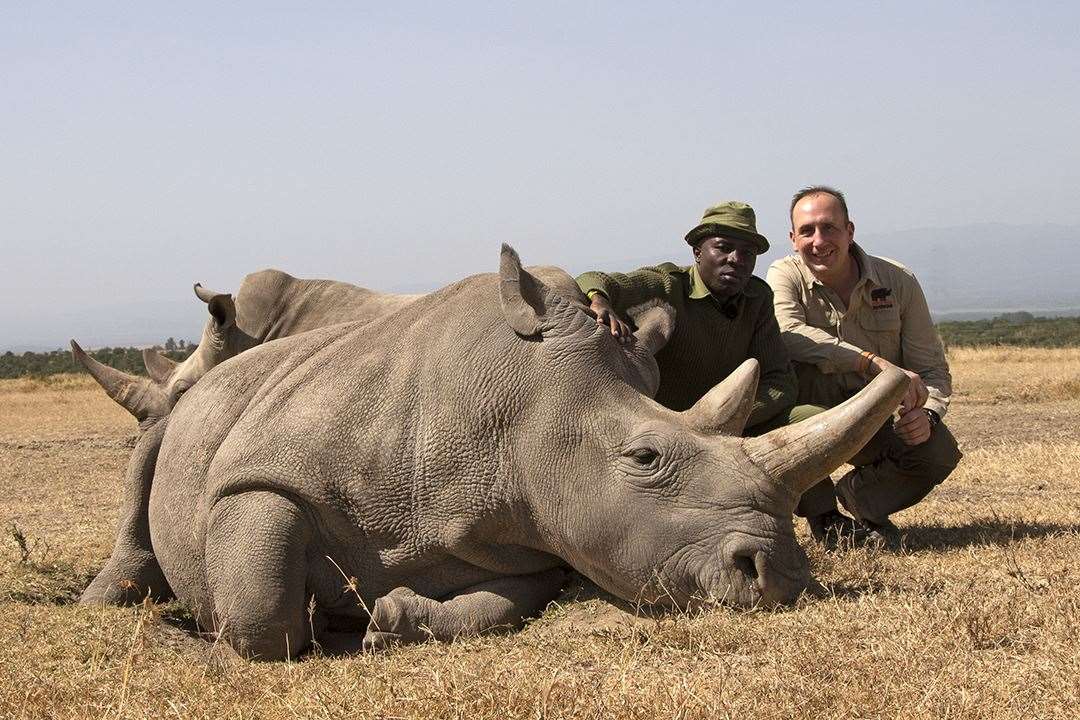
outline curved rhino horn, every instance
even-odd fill
[[[150,348],[145,348],[142,353],[144,365],[151,379],[158,384],[164,384],[175,369],[178,363]]]
[[[764,435],[743,440],[743,448],[752,462],[765,472],[768,477],[797,496],[851,458],[873,436],[899,404],[909,382],[907,376],[898,370],[890,369],[881,373],[865,388],[844,403],[801,422],[774,430]]]
[[[758,361],[752,357],[746,360],[720,383],[715,386],[682,415],[690,427],[705,434],[719,434],[733,436],[741,435],[751,411],[759,380],[760,370]]]
[[[169,406],[165,394],[148,379],[127,374],[97,361],[85,353],[75,341],[71,340],[72,353],[76,361],[86,369],[112,399],[127,410],[141,422],[151,416],[163,416],[169,412]]]
[[[204,287],[199,283],[195,283],[193,287],[196,296],[203,302],[208,304],[214,297],[223,294],[208,289]]]

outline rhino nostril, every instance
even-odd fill
[[[758,577],[758,571],[753,557],[749,555],[735,555],[733,558],[733,566],[746,577],[749,581],[756,581]]]

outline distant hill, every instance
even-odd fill
[[[1080,315],[1080,226],[1043,225],[1013,225],[986,223],[943,228],[928,228],[885,233],[863,232],[857,228],[856,239],[869,253],[894,259],[908,267],[915,273],[926,293],[931,309],[936,319],[971,320],[991,318],[1003,312],[1027,310],[1041,316]],[[772,249],[758,260],[756,273],[763,278],[771,262],[791,253],[790,241],[785,237],[771,238]],[[621,270],[668,261],[688,263],[691,255],[671,253],[617,263],[608,269]]]
[[[1080,308],[1080,227],[1055,225],[1010,225],[990,223],[947,228],[933,228],[881,234],[856,234],[857,239],[868,252],[898,260],[914,271],[925,291],[931,308],[937,316],[974,311],[1003,311],[1026,310],[1049,316],[1049,311]]]
[[[1080,227],[1048,224],[1016,225],[985,223],[943,228],[928,228],[885,233],[864,232],[857,227],[856,239],[867,252],[896,260],[913,270],[922,285],[935,318],[939,320],[974,320],[991,318],[1003,312],[1026,310],[1045,317],[1080,315]],[[791,252],[788,237],[772,238],[772,250],[759,260],[756,273],[763,277],[771,262]]]
[[[1080,314],[1080,226],[1040,224],[1018,225],[987,223],[944,228],[930,228],[877,234],[862,226],[857,231],[857,239],[868,252],[896,259],[913,270],[923,286],[936,321],[989,319],[1003,312],[1026,310],[1043,317]],[[164,336],[198,339],[206,319],[205,308],[186,291],[173,297],[153,298],[137,304],[102,301],[63,309],[41,306],[17,316],[0,329],[0,351],[42,351],[64,348],[72,335],[92,346],[136,346],[149,344]],[[641,255],[620,252],[618,248],[596,246],[592,257],[608,259],[563,264],[571,274],[591,269],[627,270],[664,261],[690,262],[690,253],[682,243],[673,243],[670,253]],[[772,237],[773,249],[758,261],[757,273],[763,277],[770,263],[791,251],[787,237]],[[424,292],[433,288],[424,283],[391,284],[384,289],[393,292]]]

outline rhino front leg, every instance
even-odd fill
[[[305,609],[308,547],[311,539],[310,523],[296,503],[276,493],[267,491],[250,491],[224,497],[216,502],[209,516],[205,557],[211,614],[200,613],[200,624],[215,630],[243,657],[260,660],[281,660],[297,656],[311,643],[313,628]]]
[[[363,640],[364,649],[370,651],[384,649],[395,644],[417,643],[432,638],[442,641],[494,631],[519,629],[526,620],[539,614],[549,602],[557,596],[565,581],[566,573],[560,568],[530,575],[504,577],[478,584],[439,601],[419,595],[406,587],[399,587],[375,601],[367,631]]]
[[[173,594],[153,551],[150,538],[148,505],[156,461],[168,420],[163,418],[142,431],[130,458],[125,475],[117,534],[112,553],[107,563],[81,595],[80,603],[115,605],[138,603],[148,595],[155,600],[161,602],[171,599]]]

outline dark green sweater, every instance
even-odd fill
[[[797,385],[773,310],[772,291],[763,280],[752,276],[743,292],[723,304],[711,294],[698,274],[696,264],[684,268],[666,262],[659,266],[642,268],[627,274],[617,273],[587,272],[576,279],[583,292],[597,290],[607,296],[616,312],[625,319],[629,309],[654,299],[663,299],[676,311],[675,330],[668,343],[656,356],[661,377],[656,400],[668,408],[679,411],[687,409],[749,357],[757,358],[761,368],[761,379],[747,427],[763,423],[788,410],[795,404]]]

